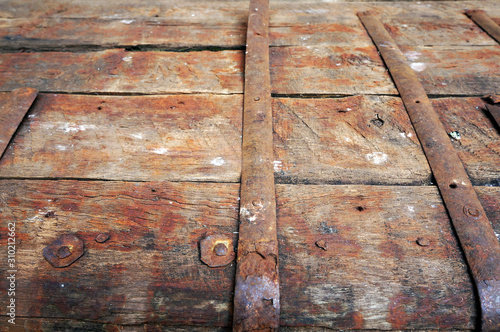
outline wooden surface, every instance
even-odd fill
[[[16,221],[19,273],[16,327],[9,326],[1,315],[0,331],[65,330],[144,331],[230,331],[235,267],[209,268],[200,261],[198,243],[204,234],[223,231],[237,240],[238,222],[245,39],[248,1],[184,1],[162,0],[155,2],[86,0],[29,1],[5,0],[0,3],[0,91],[7,92],[25,86],[42,91],[0,162],[0,239],[4,239],[9,221]],[[378,15],[422,81],[447,131],[458,131],[462,139],[453,141],[497,234],[500,238],[500,130],[485,109],[484,94],[500,94],[500,46],[463,14],[463,9],[483,9],[500,24],[500,8],[497,1],[459,1],[324,3],[301,1],[271,1],[270,34],[274,124],[274,168],[277,190],[282,312],[282,331],[373,330],[458,331],[473,330],[477,323],[476,299],[464,259],[415,133],[381,57],[355,14],[369,9]],[[54,269],[42,256],[43,248],[67,232],[78,235],[85,243],[85,254],[68,268]],[[101,232],[110,232],[110,241],[100,244],[93,239]],[[6,241],[0,241],[0,259],[6,262]],[[8,297],[2,287],[0,302]]]
[[[104,323],[123,325],[151,323],[208,326],[227,326],[230,322],[231,295],[234,266],[211,269],[199,260],[198,241],[207,232],[223,232],[236,237],[238,214],[238,184],[208,184],[153,182],[18,181],[3,179],[0,183],[2,220],[16,223],[20,277],[18,285],[19,316],[71,319],[77,324]],[[475,315],[472,289],[461,254],[437,190],[433,187],[375,186],[313,186],[277,185],[278,229],[281,248],[280,263],[282,279],[282,326],[310,325],[348,328],[399,329],[472,329]],[[60,236],[67,233],[75,234],[85,242],[85,254],[68,268],[55,269],[42,257],[41,250]],[[490,219],[496,220],[500,198],[498,187],[481,187],[480,196]],[[93,239],[101,232],[111,233],[110,241],[100,244]],[[430,242],[428,247],[419,246],[415,241],[423,237]],[[327,241],[327,251],[314,245],[317,240]],[[6,224],[0,229],[5,234]],[[6,249],[0,252],[4,259]]]
[[[142,181],[198,181],[239,182],[241,167],[241,96],[196,95],[148,96],[125,97],[115,96],[47,95],[42,93],[0,163],[0,178],[67,178]],[[348,98],[318,99],[274,98],[274,137],[275,149],[274,168],[276,180],[281,183],[378,184],[431,184],[431,173],[417,137],[399,98],[380,96],[357,96]],[[479,98],[444,98],[433,100],[447,131],[460,131],[462,139],[453,141],[474,184],[478,185],[499,184],[500,145],[497,129],[485,110],[485,102]]]
[[[66,95],[40,95],[25,123],[20,130],[12,146],[0,163],[0,177],[37,178],[76,178],[144,181],[153,180],[239,182],[241,167],[241,120],[242,96],[194,95],[182,95],[155,97],[86,96]]]

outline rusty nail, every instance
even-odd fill
[[[426,238],[420,237],[418,239],[417,237],[416,243],[420,246],[421,246],[425,247],[430,245],[430,241]]]
[[[258,206],[262,205],[262,203],[259,199],[255,199],[252,201],[252,205],[254,206]]]
[[[103,243],[107,241],[108,239],[109,241],[110,235],[111,234],[105,233],[101,233],[96,236],[95,241],[99,243]]]
[[[54,211],[49,211],[44,215],[46,218],[50,218],[55,216],[56,215]]]
[[[317,247],[326,251],[327,251],[328,248],[327,245],[326,241],[322,240],[317,240],[319,241],[315,241],[317,242],[315,243]]]
[[[232,238],[228,235],[224,234],[214,234],[204,237],[200,242],[200,246],[201,260],[206,264],[211,267],[219,267],[228,265],[235,257],[234,247]]]
[[[218,243],[218,244],[214,246],[214,252],[215,252],[217,256],[223,256],[227,255],[228,251],[228,250],[225,244],[223,243]]]
[[[67,234],[62,236],[52,243],[43,249],[43,256],[53,267],[58,268],[66,267],[72,264],[82,256],[84,252],[84,244],[82,240],[76,236],[72,234]]]

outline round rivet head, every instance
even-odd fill
[[[255,97],[254,100],[254,101],[258,101],[261,99],[259,97]]]
[[[227,255],[228,251],[228,250],[227,246],[223,243],[218,243],[220,244],[215,245],[214,250],[217,256],[223,256]]]
[[[481,216],[481,211],[475,207],[470,205],[465,205],[463,208],[463,212],[466,216],[471,218],[474,219],[479,219]]]

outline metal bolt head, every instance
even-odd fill
[[[109,241],[110,235],[111,234],[105,233],[101,233],[96,236],[95,241],[99,243],[103,243],[107,241],[108,239]]]
[[[219,267],[228,265],[235,258],[234,247],[232,237],[226,234],[214,234],[204,237],[200,242],[200,254],[201,261],[211,267]]]
[[[218,243],[218,244],[214,246],[214,251],[217,256],[223,256],[227,255],[228,251],[226,244],[222,243]]]
[[[65,246],[61,246],[57,251],[57,254],[56,254],[59,259],[63,259],[69,257],[71,255],[71,251],[69,247]]]
[[[84,251],[84,244],[82,240],[76,236],[72,234],[67,234],[62,236],[49,245],[43,249],[43,256],[53,267],[57,268],[61,268],[69,266],[77,260],[83,255]]]

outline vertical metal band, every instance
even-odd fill
[[[21,122],[31,106],[37,95],[38,91],[31,88],[20,88],[10,92],[9,96],[2,106],[0,104],[0,157],[2,156]]]
[[[273,134],[270,83],[268,30],[269,14],[269,0],[251,0],[248,23],[245,71],[242,168],[239,235],[235,292],[234,299],[234,314],[233,331],[261,330],[270,331],[278,329],[280,307],[278,265],[278,250],[276,224],[276,207],[273,165]]]
[[[500,43],[500,26],[494,22],[491,18],[489,18],[483,10],[467,10],[465,13],[480,27],[499,43]]]
[[[359,13],[359,17],[381,54],[399,91],[433,173],[464,252],[477,288],[481,304],[482,318],[481,324],[484,331],[500,331],[500,244],[472,186],[464,167],[426,93],[418,79],[408,64],[406,59],[379,20],[367,13]]]

